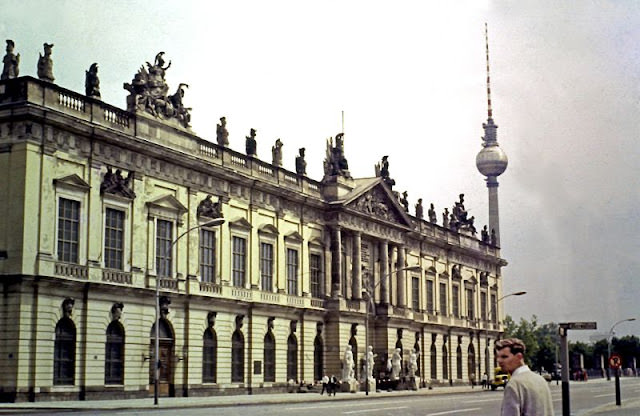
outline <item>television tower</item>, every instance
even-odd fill
[[[476,157],[476,166],[480,173],[485,176],[488,190],[489,204],[489,230],[492,235],[495,234],[495,245],[500,246],[499,212],[498,193],[498,185],[497,177],[506,170],[508,162],[508,158],[497,142],[497,126],[494,122],[492,115],[490,84],[488,32],[487,25],[485,22],[486,55],[487,75],[487,83],[488,117],[487,122],[483,124],[484,133],[482,148]]]

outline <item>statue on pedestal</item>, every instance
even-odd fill
[[[246,137],[246,155],[256,157],[257,155],[256,151],[257,147],[256,134],[256,130],[252,128],[250,130],[250,135]]]
[[[275,143],[272,147],[272,164],[276,166],[282,166],[282,148],[283,144],[279,138],[278,138]]]
[[[220,124],[217,124],[216,132],[217,138],[217,142],[219,146],[228,146],[229,144],[228,135],[229,135],[228,131],[226,127],[226,119],[224,116],[220,118]]]
[[[39,79],[50,82],[54,82],[55,79],[53,75],[53,62],[51,58],[53,44],[43,43],[44,51],[44,56],[40,54],[37,65],[37,72]]]
[[[401,363],[401,350],[400,348],[396,348],[392,356],[391,361],[392,366],[391,371],[391,380],[397,380],[399,379],[402,366]]]
[[[345,382],[350,383],[354,381],[354,362],[352,350],[351,345],[347,345],[345,349],[343,364],[343,368],[342,381]]]
[[[17,55],[13,53],[15,45],[14,40],[6,39],[6,54],[3,59],[3,70],[0,79],[4,80],[7,79],[13,79],[19,77],[19,70],[20,54],[18,53]]]
[[[93,63],[90,67],[88,71],[86,71],[85,80],[85,94],[90,97],[97,98],[101,98],[100,89],[100,82],[98,76],[98,63]]]
[[[434,205],[432,202],[428,211],[428,213],[429,222],[436,225],[437,221],[436,214],[435,210]]]
[[[417,355],[415,349],[412,349],[410,354],[408,366],[408,376],[411,377],[415,377],[416,373],[418,369],[417,360]]]
[[[295,159],[296,173],[299,175],[306,175],[306,169],[305,152],[305,148],[300,148],[299,151],[299,155],[295,157],[297,158]]]

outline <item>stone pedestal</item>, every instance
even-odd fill
[[[352,380],[346,381],[348,380],[343,380],[340,385],[341,392],[349,392],[354,393],[358,391],[358,383],[356,380]]]
[[[376,384],[375,379],[371,378],[368,381],[368,386],[369,390],[367,390],[371,393],[376,391]],[[366,381],[362,381],[360,384],[360,391],[368,391],[366,390],[367,388]]]
[[[407,384],[407,389],[410,390],[418,390],[421,381],[420,377],[412,377],[408,379]]]

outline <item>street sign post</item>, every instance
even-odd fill
[[[561,344],[561,361],[562,369],[561,367],[562,381],[562,400],[563,416],[570,416],[570,403],[569,380],[569,364],[568,349],[567,332],[569,329],[578,330],[593,330],[597,329],[597,322],[568,322],[559,324],[559,332]]]
[[[616,354],[612,354],[609,358],[609,366],[614,370],[615,374],[615,391],[616,405],[621,406],[620,382],[619,373],[620,373],[619,369],[621,368],[622,364],[622,358]]]

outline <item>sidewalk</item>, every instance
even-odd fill
[[[365,392],[347,393],[339,393],[335,396],[320,395],[319,392],[301,393],[287,393],[194,397],[160,397],[156,407],[153,403],[153,397],[142,399],[70,401],[53,401],[10,403],[0,403],[0,414],[7,414],[19,411],[25,412],[30,411],[42,412],[48,409],[57,410],[118,410],[141,409],[173,409],[189,407],[209,407],[240,406],[310,402],[350,400],[366,400],[382,398],[424,395],[436,395],[462,393],[483,392],[481,387],[460,386],[426,388],[415,391],[406,390],[387,392],[370,392],[368,397]]]
[[[607,404],[591,410],[585,413],[581,413],[580,416],[635,416],[640,415],[640,399],[627,399],[621,401],[621,406],[617,406],[614,404]]]

